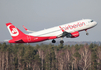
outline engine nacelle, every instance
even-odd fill
[[[75,32],[69,33],[65,36],[68,38],[75,38],[79,36],[79,32],[77,31]]]

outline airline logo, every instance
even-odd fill
[[[19,32],[16,27],[11,24],[9,26],[8,24],[8,29],[12,37],[13,36],[18,36],[19,34]]]
[[[78,22],[77,24],[69,25],[67,25],[60,28],[64,30],[68,30],[71,29],[69,30],[73,29],[84,26],[85,24],[85,22]]]

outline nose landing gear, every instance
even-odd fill
[[[85,31],[86,31],[86,35],[89,35],[88,31],[87,33],[87,28]]]
[[[86,35],[89,35],[89,33],[86,33]]]

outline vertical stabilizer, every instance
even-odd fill
[[[12,37],[13,38],[17,38],[22,36],[25,35],[25,34],[13,25],[11,24],[13,23],[6,23],[6,25]]]

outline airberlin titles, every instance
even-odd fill
[[[63,30],[75,29],[76,28],[81,27],[85,25],[85,22],[78,22],[77,24],[69,25],[68,25],[61,27]]]

